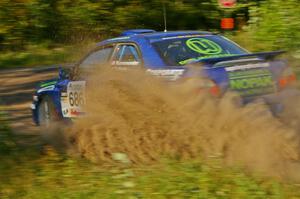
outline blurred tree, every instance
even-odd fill
[[[28,17],[27,13],[26,4],[31,2],[28,0],[4,0],[0,1],[0,39],[1,49],[11,48],[16,49],[23,48],[26,43],[26,32],[28,24]]]
[[[247,29],[253,36],[254,34],[254,39],[268,45],[264,48],[272,50],[282,48],[290,50],[294,50],[299,49],[300,43],[300,12],[299,1],[295,0],[287,0],[283,1],[277,0],[264,0],[266,1],[261,1],[257,4],[250,6],[250,18],[249,25]]]
[[[158,30],[164,30],[163,9],[163,3],[165,4],[167,15],[167,22],[168,30],[192,29],[213,30],[218,30],[220,26],[220,18],[226,16],[236,16],[242,13],[247,17],[248,7],[251,6],[251,24],[250,29],[267,26],[273,16],[269,12],[271,9],[280,11],[277,5],[284,4],[277,0],[255,1],[250,2],[261,2],[261,9],[258,3],[254,6],[245,0],[240,0],[235,8],[223,10],[219,8],[217,0],[115,0],[0,0],[0,50],[11,49],[23,49],[27,44],[36,43],[58,44],[78,42],[90,38],[98,40],[105,37],[117,35],[125,29],[136,28],[150,28]],[[256,18],[255,13],[259,13],[259,22],[265,19],[268,21],[259,23],[254,22]],[[263,2],[275,2],[272,8],[268,8],[267,3]],[[287,0],[290,6],[294,6],[294,0]],[[261,32],[261,36],[267,33]]]

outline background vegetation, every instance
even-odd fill
[[[236,21],[235,30],[224,33],[254,51],[263,50],[285,49],[292,52],[292,56],[299,57],[300,33],[300,9],[296,0],[281,1],[277,0],[257,0],[251,1],[239,0],[236,7],[231,9],[223,9],[219,7],[217,0],[177,0],[173,1],[169,0],[1,0],[0,5],[0,67],[27,65],[39,65],[64,62],[74,60],[74,50],[73,46],[98,41],[104,38],[117,35],[125,29],[138,28],[149,28],[157,30],[163,30],[163,4],[165,4],[168,22],[168,30],[184,30],[182,29],[220,31],[220,18],[225,17],[234,17]]]

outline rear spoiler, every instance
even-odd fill
[[[228,56],[224,57],[210,58],[205,58],[200,60],[199,62],[209,63],[210,64],[214,64],[218,62],[224,61],[237,60],[235,59],[246,58],[258,58],[268,60],[272,59],[281,54],[285,53],[285,51],[273,51],[271,52],[267,52],[253,53],[237,55]]]

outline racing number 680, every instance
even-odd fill
[[[75,92],[70,92],[69,95],[69,102],[70,106],[80,106],[84,105],[83,93],[82,92],[78,92],[74,91]]]

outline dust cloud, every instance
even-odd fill
[[[242,165],[250,170],[262,172],[268,175],[283,177],[284,176],[300,179],[300,176],[294,176],[299,168],[298,164],[299,158],[299,136],[294,124],[287,124],[280,119],[273,116],[264,102],[260,100],[242,107],[239,97],[233,93],[228,93],[221,98],[212,97],[204,92],[195,92],[201,80],[193,79],[179,83],[167,83],[163,80],[148,75],[138,70],[113,70],[103,69],[97,74],[92,76],[88,82],[87,99],[88,103],[86,109],[88,114],[74,123],[71,127],[65,130],[69,146],[83,157],[95,162],[111,162],[113,153],[126,153],[132,163],[139,164],[146,164],[157,161],[164,157],[170,157],[183,160],[193,158],[206,158],[212,156],[220,157],[226,165]],[[295,111],[292,113],[300,115]]]

